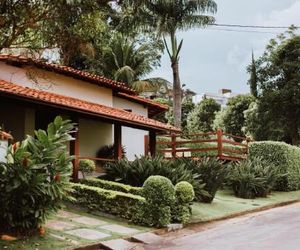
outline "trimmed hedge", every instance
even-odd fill
[[[261,142],[255,142],[250,144],[249,149],[249,155],[250,159],[255,157],[259,157],[264,160],[272,164],[279,169],[279,171],[283,176],[279,178],[275,186],[275,190],[282,191],[291,191],[300,189],[300,148],[295,146],[290,145],[282,142],[263,141]]]
[[[97,210],[103,212],[105,212],[119,216],[123,218],[131,219],[132,216],[130,212],[131,208],[143,206],[145,199],[140,196],[122,192],[103,189],[98,187],[94,187],[82,184],[72,183],[71,186],[72,188],[71,195],[76,199],[72,202],[77,205],[81,205],[88,208],[92,210]]]
[[[105,189],[122,192],[125,193],[130,193],[130,194],[143,196],[143,192],[141,187],[135,187],[128,185],[111,181],[104,180],[96,178],[90,177],[92,178],[82,179],[80,182],[83,184],[100,188]]]

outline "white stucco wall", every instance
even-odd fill
[[[93,84],[62,75],[28,66],[24,67],[17,67],[9,65],[4,62],[0,62],[0,79],[16,84],[26,87],[44,90],[48,92],[60,94],[96,103],[101,104],[112,107],[113,103],[112,90],[108,88],[103,88]]]
[[[148,132],[143,130],[126,127],[122,127],[122,144],[125,146],[126,156],[129,160],[134,160],[135,156],[139,156],[144,155],[144,136],[148,134]],[[115,108],[124,109],[129,109],[133,111],[131,112],[144,116],[148,117],[148,113],[147,108],[142,105],[117,97],[113,97],[113,104]]]
[[[100,147],[104,146],[105,145],[113,144],[112,133],[112,131],[113,125],[108,123],[102,123],[102,122],[85,119],[80,119],[79,122],[79,138],[80,144],[79,148],[80,156],[83,157],[96,157],[96,153]]]

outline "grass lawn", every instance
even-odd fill
[[[222,190],[217,193],[215,198],[212,204],[196,203],[193,204],[192,209],[193,214],[190,223],[205,222],[218,219],[225,218],[229,216],[245,212],[262,208],[268,206],[276,205],[285,202],[295,201],[300,200],[300,191],[290,192],[274,192],[266,198],[246,199],[236,198],[231,190]]]

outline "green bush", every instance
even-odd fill
[[[96,178],[90,177],[92,178],[89,178],[81,180],[81,183],[86,185],[103,188],[104,189],[117,191],[125,193],[129,193],[142,196],[143,194],[142,188],[140,187],[135,187],[128,185],[111,181],[104,180]]]
[[[167,225],[171,223],[171,208],[175,201],[175,190],[173,185],[170,180],[165,177],[161,176],[150,176],[145,182],[143,186],[143,190],[144,196],[146,200],[145,204],[141,208],[141,210],[135,209],[136,213],[133,214],[133,221],[139,223],[144,224],[149,226],[162,227]]]
[[[15,232],[28,234],[34,231],[43,224],[48,215],[58,210],[61,206],[62,199],[68,199],[67,192],[69,189],[69,178],[72,168],[72,158],[67,153],[66,146],[66,142],[72,140],[70,133],[73,132],[74,126],[70,121],[64,121],[58,116],[53,123],[49,124],[47,131],[41,130],[35,131],[35,137],[27,136],[26,140],[15,144],[9,148],[8,163],[1,163],[0,166],[0,231],[5,232]]]
[[[190,203],[194,200],[195,196],[194,190],[192,185],[187,182],[183,181],[176,184],[175,189],[175,194],[176,200],[174,205],[172,208],[172,217],[174,221],[180,222],[184,224],[188,222],[190,218],[192,210],[191,209]]]
[[[94,161],[87,159],[82,159],[84,160],[80,160],[79,165],[79,171],[81,171],[84,178],[85,178],[85,174],[94,172],[96,170],[96,166]]]
[[[251,199],[257,197],[266,197],[273,189],[280,175],[277,169],[271,164],[258,158],[254,158],[250,160],[250,159],[242,161],[241,162],[232,164],[230,169],[229,180],[230,185],[231,185],[236,196],[242,198]]]
[[[175,194],[176,198],[180,204],[184,204],[189,203],[193,201],[195,197],[195,195],[193,187],[190,183],[184,181],[177,183],[175,186]]]
[[[163,176],[169,179],[175,185],[179,182],[186,181],[193,185],[195,192],[200,195],[210,195],[203,189],[204,185],[200,179],[198,174],[193,172],[193,169],[188,168],[185,161],[181,160],[166,160],[161,156],[154,157],[145,157],[137,158],[131,162],[126,159],[123,159],[117,162],[113,162],[106,164],[105,168],[106,170],[106,179],[113,181],[117,181],[134,186],[142,186],[145,181],[149,177],[153,175],[158,175]]]
[[[150,176],[145,182],[143,186],[143,193],[146,200],[148,202],[153,204],[168,205],[174,201],[175,197],[175,192],[174,187],[172,183],[168,178],[161,176]]]
[[[264,141],[262,142],[255,142],[250,144],[249,149],[249,155],[250,159],[255,157],[259,157],[273,165],[280,172],[281,176],[277,181],[275,189],[279,191],[285,191],[300,190],[300,148],[295,146],[290,145],[282,142]]]
[[[140,210],[145,200],[143,197],[136,195],[115,191],[103,189],[98,187],[94,187],[82,184],[72,183],[71,185],[73,190],[70,193],[74,199],[72,203],[83,206],[91,210],[93,210],[110,213],[125,218],[130,219],[132,216],[130,212],[132,207],[136,207]]]
[[[191,170],[196,178],[200,181],[199,182],[204,184],[204,187],[200,190],[194,187],[197,200],[203,202],[207,203],[211,203],[214,198],[216,193],[224,183],[225,180],[228,173],[228,169],[226,165],[217,159],[215,158],[204,158],[200,160],[185,159],[177,160],[185,163],[187,169]]]

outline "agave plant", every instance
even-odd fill
[[[229,180],[230,183],[236,196],[243,198],[249,199],[257,197],[266,197],[272,190],[275,185],[276,181],[283,175],[279,173],[278,169],[271,164],[258,158],[254,158],[250,160],[245,160],[239,163],[233,164],[230,169]]]

